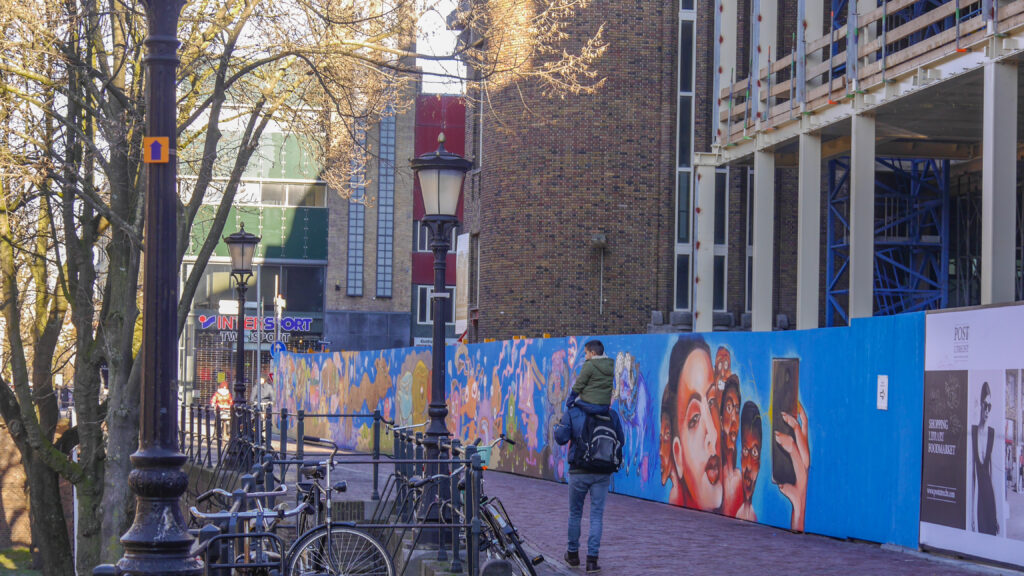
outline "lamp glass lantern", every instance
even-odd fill
[[[470,161],[457,154],[451,153],[444,148],[445,137],[442,132],[438,138],[438,149],[414,158],[411,162],[411,167],[419,182],[425,212],[425,216],[446,216],[455,217],[465,174],[473,165]]]
[[[223,241],[227,245],[232,265],[232,275],[236,277],[240,282],[252,276],[252,262],[257,244],[260,242],[261,238],[244,230],[244,222],[240,227],[238,231],[224,238]]]

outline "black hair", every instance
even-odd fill
[[[675,434],[677,427],[677,412],[678,382],[685,363],[692,352],[702,350],[708,354],[709,360],[711,355],[709,346],[701,336],[685,335],[679,338],[671,350],[669,361],[668,379],[663,394],[661,408],[662,419],[669,418],[671,434]]]
[[[602,342],[598,340],[590,340],[585,344],[584,348],[598,356],[604,355],[604,346]]]
[[[756,404],[751,401],[746,401],[742,408],[740,421],[741,437],[746,435],[748,432],[756,436],[758,442],[762,442],[762,423],[759,409]]]

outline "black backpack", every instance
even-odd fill
[[[573,465],[588,472],[595,473],[614,473],[618,471],[622,462],[622,440],[616,432],[616,428],[611,414],[587,414],[576,451],[576,461]]]

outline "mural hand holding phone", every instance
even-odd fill
[[[793,509],[791,519],[791,530],[804,532],[804,526],[808,478],[808,472],[810,464],[810,456],[808,438],[808,419],[802,405],[797,403],[797,418],[786,412],[781,413],[782,419],[792,428],[792,436],[783,434],[778,431],[774,432],[775,441],[791,458],[795,479],[793,483],[779,484],[779,489],[791,502]]]

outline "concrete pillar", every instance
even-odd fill
[[[873,116],[855,113],[851,120],[850,199],[850,231],[849,296],[848,311],[849,319],[873,316],[874,205],[875,187],[875,120]]]
[[[796,321],[797,329],[817,328],[819,315],[820,228],[821,222],[821,142],[820,135],[815,133],[804,133],[799,136],[798,214],[797,279],[797,300]]]
[[[753,15],[751,26],[753,39],[751,44],[753,52],[755,68],[751,72],[751,76],[756,79],[755,85],[757,89],[756,96],[752,96],[756,107],[754,117],[759,121],[767,118],[769,113],[772,100],[768,91],[768,83],[761,79],[760,71],[767,68],[771,61],[778,59],[777,23],[778,5],[778,0],[752,0],[751,4]]]
[[[990,62],[984,65],[982,184],[982,233],[981,278],[981,305],[1015,301],[1016,177],[1018,71],[1016,62]]]
[[[711,332],[713,327],[714,267],[715,177],[716,168],[714,162],[714,156],[709,154],[695,154],[696,194],[696,204],[694,218],[697,242],[694,251],[693,325],[696,332]]]
[[[774,233],[775,207],[775,160],[773,151],[755,151],[754,156],[754,210],[753,249],[752,308],[751,327],[752,331],[771,331],[773,326],[772,318],[773,310]]]
[[[716,32],[715,45],[715,97],[717,103],[723,89],[731,85],[736,79],[735,75],[737,48],[737,18],[738,0],[715,0],[715,28]],[[721,142],[727,140],[728,123],[719,122],[720,116],[717,112],[728,108],[728,101],[722,100],[716,110],[716,121]]]

